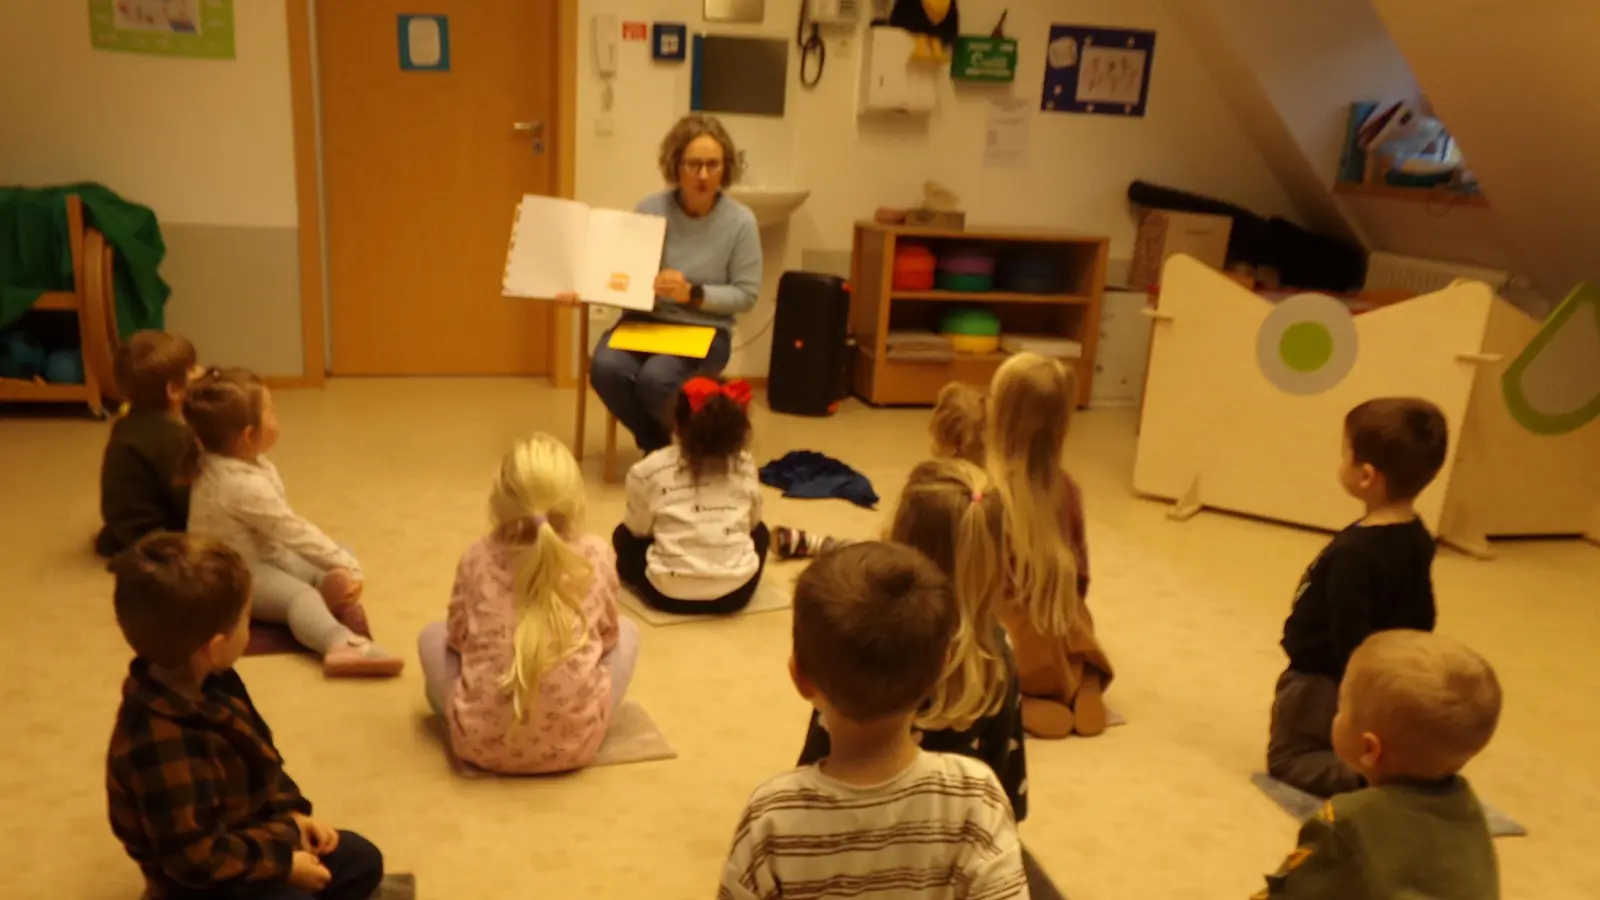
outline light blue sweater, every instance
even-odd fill
[[[704,287],[704,304],[698,309],[657,297],[653,317],[664,321],[731,328],[735,315],[753,309],[762,283],[763,258],[758,227],[751,209],[723,193],[709,214],[699,218],[689,217],[677,203],[674,189],[647,196],[637,204],[635,212],[664,216],[667,221],[662,268],[680,271],[690,283]]]

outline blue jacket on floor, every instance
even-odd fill
[[[759,474],[762,483],[783,490],[785,497],[804,499],[841,498],[868,509],[875,507],[879,499],[868,479],[845,463],[814,451],[792,451],[780,459],[772,461],[761,467]]]

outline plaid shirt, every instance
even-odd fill
[[[112,830],[144,873],[152,900],[233,882],[286,881],[301,834],[290,813],[309,814],[312,807],[286,773],[267,726],[257,712],[239,676],[231,670],[210,677],[203,685],[203,700],[190,700],[151,676],[149,664],[136,658],[131,664],[108,754],[107,783]]]

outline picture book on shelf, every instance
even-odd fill
[[[506,297],[550,299],[561,293],[574,293],[584,302],[648,311],[655,305],[654,283],[662,258],[666,220],[660,216],[593,208],[579,201],[526,194],[518,204],[504,271],[502,291]]]

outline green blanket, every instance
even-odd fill
[[[86,224],[99,230],[115,251],[115,279],[118,332],[124,337],[140,329],[164,327],[164,305],[171,291],[158,272],[166,250],[155,214],[150,209],[124,200],[102,185],[87,183],[53,188],[0,188],[0,329],[10,325],[30,309],[44,291],[73,290],[73,267],[67,240],[66,195],[79,194],[85,210]]]

